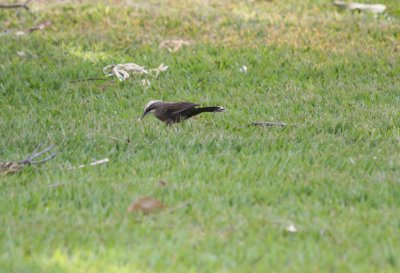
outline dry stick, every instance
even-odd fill
[[[34,163],[33,160],[34,159],[46,153],[51,150],[54,146],[53,144],[42,151],[41,152],[37,152],[38,150],[42,145],[43,144],[40,144],[36,146],[33,152],[33,153],[23,160],[18,163],[25,164],[30,164]],[[56,155],[54,154],[52,154],[52,155],[45,159],[46,160],[39,161],[39,163],[42,163],[47,161],[51,159]],[[35,164],[37,164],[36,162]]]
[[[56,153],[54,153],[44,159],[40,161],[31,161],[32,166],[33,165],[36,165],[41,164],[50,160],[56,156]]]
[[[76,83],[88,81],[104,81],[109,79],[107,78],[89,78],[87,79],[82,79],[70,81],[70,83]]]
[[[28,6],[28,4],[33,0],[29,0],[27,1],[23,4],[0,4],[0,8],[7,9],[11,9],[15,8],[13,9],[23,8],[27,10],[27,11],[31,11],[30,10]]]
[[[287,124],[283,122],[252,122],[252,125],[255,126],[272,127],[280,127],[282,128],[287,126]]]
[[[47,20],[48,21],[45,21],[37,25],[32,27],[25,32],[27,33],[31,33],[38,30],[42,30],[48,26],[51,25],[51,22]]]

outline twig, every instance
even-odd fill
[[[38,157],[39,157],[45,153],[49,152],[54,146],[55,145],[52,145],[46,148],[42,151],[41,152],[37,152],[42,145],[43,144],[40,144],[36,146],[33,152],[33,153],[23,160],[17,163],[22,164],[40,164],[50,160],[55,157],[56,153],[51,154],[51,155],[44,159],[40,161],[34,161],[32,160]]]
[[[28,6],[28,4],[33,0],[27,0],[25,3],[21,4],[0,4],[0,8],[7,9],[15,9],[22,8],[28,11],[30,11],[30,10]]]
[[[87,79],[82,79],[70,81],[70,83],[76,83],[88,81],[105,81],[109,79],[107,78],[89,78]]]
[[[275,127],[280,127],[282,128],[286,126],[287,124],[283,122],[252,122],[252,125],[255,126],[272,127],[277,126]]]
[[[34,161],[36,162],[31,161],[32,166],[33,165],[36,165],[41,164],[50,160],[56,156],[56,153],[54,153],[44,159],[40,161]]]
[[[38,30],[42,30],[51,25],[51,21],[47,21],[49,20],[42,22],[37,25],[32,27],[25,32],[27,33],[31,33]]]
[[[36,152],[38,151],[36,149],[31,155],[30,157],[29,155],[29,161],[31,161],[36,158],[49,151],[55,146],[53,145],[52,145],[48,147],[47,148],[40,152]],[[37,148],[38,150],[41,145]]]
[[[96,161],[86,164],[82,164],[77,167],[65,167],[67,168],[60,166],[62,170],[66,170],[71,171],[69,170],[74,170],[83,168],[87,166],[92,166],[108,163],[109,161],[109,159],[107,158],[103,158],[105,159],[97,160]]]

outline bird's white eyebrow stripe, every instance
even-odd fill
[[[163,102],[160,100],[151,100],[151,102],[150,100],[144,108],[144,111],[146,111],[153,103],[158,102]]]

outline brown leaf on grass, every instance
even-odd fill
[[[5,175],[15,173],[21,170],[23,166],[24,165],[17,162],[0,162],[0,175]]]
[[[151,197],[141,197],[133,202],[127,209],[127,212],[134,213],[142,213],[146,215],[149,214],[153,213],[158,212],[167,207],[159,201]]]
[[[158,183],[160,187],[166,187],[167,186],[167,182],[163,180],[160,180]]]
[[[178,51],[181,47],[190,45],[190,42],[184,40],[178,39],[174,40],[165,40],[160,43],[159,48],[165,48],[170,52],[174,52]]]

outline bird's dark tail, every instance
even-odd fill
[[[189,118],[193,116],[197,115],[204,112],[225,112],[226,110],[224,107],[220,106],[216,106],[214,107],[209,107],[193,108],[186,111],[185,112],[184,114],[185,118]]]
[[[195,109],[200,111],[199,112],[199,113],[204,112],[224,112],[227,110],[224,107],[220,106],[216,106],[214,107],[205,107]]]

